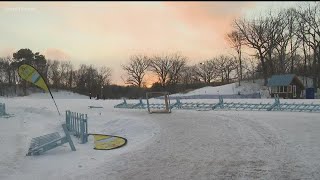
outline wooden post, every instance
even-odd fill
[[[150,110],[149,104],[149,100],[148,93],[149,95],[148,91],[146,94],[147,104],[148,112],[151,113]]]
[[[166,94],[164,95],[165,99],[165,105],[167,110],[169,111],[168,100],[168,95]]]
[[[70,147],[72,150],[72,151],[76,151],[76,149],[71,138],[66,126],[66,124],[62,124],[63,129],[65,133],[67,139],[69,143]]]

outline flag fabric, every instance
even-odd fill
[[[42,77],[35,68],[29,65],[25,64],[24,64],[19,67],[18,73],[21,78],[27,81],[32,83],[41,88],[47,92],[49,92],[49,89],[47,85]]]
[[[19,66],[18,71],[19,76],[23,79],[39,87],[45,91],[50,93],[51,96],[53,100],[59,114],[60,115],[61,115],[60,113],[57,105],[50,90],[45,81],[45,80],[40,74],[33,66],[27,64],[23,64]]]
[[[127,139],[117,136],[108,135],[100,134],[88,134],[94,136],[94,145],[95,145],[94,149],[99,150],[109,150],[117,148],[124,146],[127,142]]]

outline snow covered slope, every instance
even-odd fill
[[[68,91],[60,90],[58,91],[52,91],[53,97],[56,99],[87,99],[89,98],[88,96],[77,94],[79,93],[75,93]],[[40,99],[46,99],[51,97],[49,93],[44,93],[44,92],[42,93],[33,93],[28,96],[23,97],[26,98],[30,98],[35,99],[33,98]]]
[[[220,86],[214,86],[216,87],[209,86],[197,89],[184,94],[179,93],[170,95],[176,97],[180,97],[197,96],[202,95],[200,96],[211,95],[239,95],[237,94],[245,95],[256,94],[260,94],[262,98],[267,98],[269,95],[267,88],[268,87],[263,86],[263,84],[262,80],[256,80],[255,83],[246,81],[241,82],[241,85],[239,86],[238,82],[224,85]]]

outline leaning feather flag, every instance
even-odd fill
[[[54,102],[60,116],[60,113],[51,92],[44,79],[36,69],[30,65],[26,64],[23,64],[19,66],[18,73],[21,78],[41,88],[47,92],[49,92]]]
[[[49,92],[48,86],[47,85],[42,77],[37,71],[36,69],[29,65],[25,64],[24,64],[20,66],[18,72],[20,77],[25,80],[32,83],[41,88],[47,92]]]

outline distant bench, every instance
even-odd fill
[[[104,107],[98,106],[87,106],[90,108],[102,108]]]

